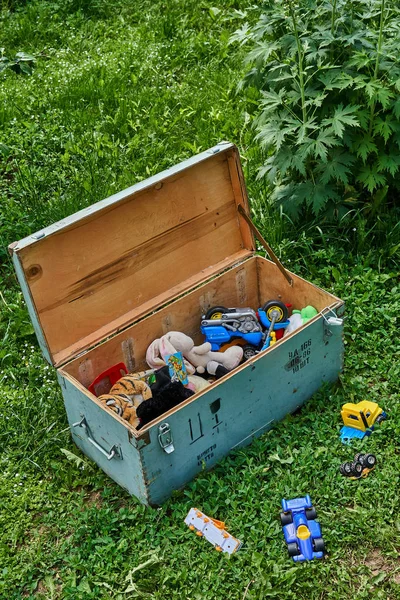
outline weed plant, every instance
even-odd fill
[[[341,218],[357,205],[374,218],[383,210],[398,204],[398,184],[400,133],[399,119],[400,115],[399,8],[398,3],[384,0],[302,0],[299,4],[289,0],[274,0],[263,3],[262,15],[255,26],[241,26],[231,40],[252,45],[246,61],[252,66],[242,83],[261,89],[260,109],[255,120],[258,142],[265,153],[264,163],[259,172],[259,177],[266,177],[270,184],[271,201],[281,205],[291,217],[300,218],[310,213],[327,218]]]
[[[248,126],[257,110],[258,92],[253,88],[235,93],[242,76],[243,49],[228,43],[231,36],[243,23],[249,4],[232,0],[155,2],[119,0],[83,0],[15,2],[10,0],[1,14],[1,35],[6,57],[22,52],[37,57],[32,76],[6,69],[0,75],[1,170],[0,259],[0,598],[15,600],[29,599],[118,600],[134,598],[205,600],[228,597],[234,600],[276,598],[280,600],[365,599],[397,600],[400,596],[400,515],[399,488],[400,424],[398,316],[400,310],[396,232],[366,229],[363,213],[354,213],[338,229],[319,222],[294,225],[284,211],[274,213],[266,200],[270,188],[255,176],[265,157],[251,142]],[[158,509],[146,509],[115,484],[73,445],[54,368],[44,363],[5,248],[11,242],[222,140],[229,139],[240,145],[254,218],[286,264],[294,271],[346,300],[345,369],[338,384],[321,389],[303,408],[246,448],[234,452],[209,472],[205,471]],[[281,498],[310,493],[318,511],[329,554],[325,560],[296,566],[287,557],[278,517]],[[390,417],[368,440],[351,448],[339,444],[340,408],[343,402],[366,398],[381,403]],[[226,522],[229,530],[244,542],[241,552],[229,559],[190,532],[182,522],[192,505]],[[339,476],[338,466],[356,452],[367,448],[378,456],[378,468],[365,480],[353,483]],[[259,14],[255,8],[250,14],[254,21]]]

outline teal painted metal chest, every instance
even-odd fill
[[[252,230],[239,213],[243,209],[248,214],[248,201],[237,148],[228,142],[215,147],[65,219],[10,246],[16,271],[41,348],[46,359],[56,367],[73,438],[78,447],[117,483],[145,504],[158,505],[193,478],[204,466],[211,467],[233,449],[247,444],[304,403],[324,382],[336,380],[342,367],[343,351],[342,331],[344,306],[341,300],[293,274],[291,285],[276,264],[256,254]],[[310,303],[318,309],[318,315],[297,331],[242,365],[212,385],[138,431],[102,405],[87,388],[95,377],[111,365],[123,361],[131,372],[146,368],[145,355],[148,344],[170,330],[184,331],[198,343],[203,341],[199,329],[201,315],[213,305],[260,307],[273,297],[300,309]]]

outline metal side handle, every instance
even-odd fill
[[[100,452],[108,459],[106,460],[111,460],[114,458],[118,458],[122,459],[122,453],[120,448],[115,443],[112,447],[109,452],[106,450],[99,444],[94,440],[90,433],[90,431],[85,417],[83,416],[80,421],[72,424],[72,427],[81,427],[86,431],[88,441]]]

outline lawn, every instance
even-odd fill
[[[263,160],[253,141],[250,125],[259,95],[252,89],[236,91],[243,74],[244,49],[228,42],[232,32],[243,26],[243,12],[251,5],[250,1],[221,0],[183,1],[74,0],[33,2],[11,2],[1,14],[1,45],[9,58],[22,51],[35,55],[37,61],[31,77],[6,70],[0,76],[0,170],[0,415],[2,426],[0,432],[0,597],[10,600],[27,599],[120,600],[134,598],[205,600],[286,599],[315,600],[400,599],[400,462],[399,325],[400,298],[398,237],[378,219],[372,231],[358,214],[347,228],[334,228],[322,223],[294,226],[266,203],[268,189],[255,176]],[[217,143],[225,138],[239,145],[250,194],[254,218],[285,264],[297,273],[346,300],[345,353],[344,372],[337,384],[322,389],[300,410],[246,448],[229,455],[211,471],[203,473],[158,509],[144,508],[82,455],[72,442],[55,373],[42,359],[6,249],[8,244]],[[317,508],[328,552],[325,560],[295,565],[287,556],[279,521],[280,499],[309,493]],[[390,416],[367,441],[349,448],[338,441],[341,404],[364,399],[378,402]],[[183,520],[192,505],[225,522],[229,531],[244,542],[241,551],[229,559],[187,530]],[[378,467],[365,480],[349,482],[339,474],[339,464],[365,448],[377,455]]]

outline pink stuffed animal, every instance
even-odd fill
[[[184,357],[188,373],[203,373],[207,370],[207,366],[210,361],[214,361],[219,364],[230,370],[238,366],[243,356],[243,349],[238,346],[233,346],[229,348],[224,352],[215,352],[211,351],[211,344],[207,342],[199,346],[194,346],[193,340],[188,336],[180,332],[171,331],[159,339],[154,340],[147,350],[146,357],[146,361],[151,368],[159,368],[165,365],[164,356],[170,354],[177,352],[181,352]]]

